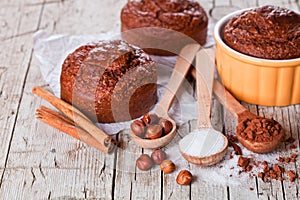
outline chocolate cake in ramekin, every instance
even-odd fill
[[[291,10],[274,6],[265,6],[261,7],[237,11],[226,16],[219,20],[215,26],[214,33],[216,44],[216,62],[218,71],[225,86],[235,97],[248,103],[269,106],[283,106],[300,103],[300,14]]]

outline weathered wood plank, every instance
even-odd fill
[[[158,166],[145,173],[140,173],[135,167],[135,160],[143,150],[134,145],[132,141],[128,142],[129,148],[124,151],[119,149],[117,155],[116,166],[114,166],[114,155],[107,156],[39,122],[34,122],[32,117],[35,109],[41,105],[42,101],[37,98],[33,98],[30,91],[34,85],[44,83],[39,73],[38,66],[34,58],[31,64],[28,75],[26,74],[28,64],[31,59],[31,34],[36,30],[43,0],[35,0],[22,3],[0,2],[1,27],[0,32],[1,47],[8,50],[0,52],[1,63],[0,68],[0,104],[1,108],[0,123],[2,138],[0,145],[0,176],[3,172],[8,148],[11,144],[7,165],[0,190],[0,197],[6,199],[15,198],[19,199],[54,198],[63,197],[68,198],[131,199],[143,198],[160,199],[184,199],[204,197],[215,199],[254,199],[256,189],[252,191],[238,187],[229,186],[228,195],[226,186],[210,186],[197,179],[190,187],[178,186],[175,182],[178,171],[183,168],[189,169],[197,176],[197,166],[191,166],[181,158],[173,159],[178,167],[177,171],[168,175],[161,175]],[[91,34],[118,29],[119,23],[119,10],[126,0],[118,1],[71,1],[48,0],[42,18],[41,28],[45,28],[50,33]],[[276,116],[276,119],[283,121],[284,126],[289,128],[288,132],[298,138],[300,133],[300,105],[283,108],[266,108],[250,106],[251,110],[267,116]],[[284,180],[282,187],[280,182],[268,184],[258,180],[258,193],[263,193],[259,199],[294,199],[299,187],[299,182],[291,184]],[[260,5],[269,3],[299,10],[299,1],[258,1]],[[235,124],[234,117],[225,114],[225,131],[234,132]],[[251,5],[256,1],[238,1],[233,4],[239,7]],[[180,133],[186,134],[190,126],[187,124],[179,128]],[[211,1],[200,1],[206,10],[210,10]],[[297,161],[296,166],[290,164],[285,167],[296,170],[299,165]],[[176,144],[166,147],[167,152],[172,151]],[[221,6],[226,3],[232,1],[218,1],[217,5]],[[25,88],[22,96],[23,82],[27,76]],[[129,133],[125,131],[119,137],[127,137]],[[181,137],[177,136],[173,142],[179,141]],[[217,127],[221,127],[222,123],[216,122]],[[129,150],[135,151],[131,156]],[[18,103],[22,97],[22,103]],[[218,109],[213,111],[220,113]]]
[[[87,197],[107,199],[112,197],[112,192],[114,159],[114,155],[105,155],[98,151],[81,143],[74,139],[57,131],[50,127],[39,122],[33,123],[35,109],[40,106],[41,100],[35,97],[31,93],[32,86],[44,84],[39,71],[37,62],[33,57],[33,63],[31,64],[24,91],[23,99],[20,106],[20,114],[16,123],[15,134],[12,141],[10,154],[8,159],[7,166],[10,170],[11,176],[5,172],[4,177],[8,177],[8,181],[4,179],[1,189],[5,195],[9,193],[10,183],[9,179],[17,175],[19,169],[26,169],[26,175],[29,168],[45,170],[49,168],[53,168],[48,178],[53,180],[62,178],[65,185],[70,185],[70,188],[66,190],[62,189],[54,189],[51,195],[58,196],[73,196],[82,197],[81,192],[77,193],[73,191],[80,191],[84,189]],[[36,192],[31,188],[27,188],[25,193],[19,194],[25,199],[32,199],[33,196],[40,198],[44,198],[42,194],[35,195]],[[69,174],[81,174],[85,180],[81,182],[75,177],[70,176],[70,178],[65,179],[58,173],[60,169],[64,169],[64,173]],[[48,188],[57,188],[57,182],[51,181]],[[48,191],[46,187],[39,190],[42,192]],[[19,188],[20,192],[26,189]],[[28,6],[31,8],[35,8],[35,6]],[[42,22],[43,27],[46,22]],[[54,6],[49,9],[55,9]],[[78,28],[74,26],[74,30]],[[70,25],[69,30],[72,30]],[[58,31],[65,31],[63,29]]]
[[[130,131],[126,130],[119,134],[120,142],[121,140],[124,148],[119,148],[117,152],[116,169],[116,174],[114,192],[114,198],[117,199],[160,199],[161,193],[161,174],[159,166],[154,165],[149,171],[143,171],[139,170],[136,166],[136,159],[143,153],[147,153],[150,157],[152,150],[143,149],[136,145],[130,137]]]
[[[257,196],[258,194],[259,199],[271,199],[273,197],[271,193],[271,184],[265,182],[260,179],[256,178],[257,182],[258,189],[257,187],[256,189],[258,193]],[[254,105],[246,104],[247,103],[242,103],[249,111],[257,115],[258,113],[258,106]]]
[[[264,117],[268,118],[272,118],[272,117],[281,124],[282,124],[283,127],[287,127],[287,124],[285,124],[283,119],[282,116],[282,109],[284,109],[285,108],[280,108],[276,109],[275,107],[270,107],[258,106],[258,115]],[[280,181],[272,180],[270,184],[270,198],[273,199],[283,199],[283,193],[282,186]],[[280,148],[281,151],[285,151],[284,148],[283,144]]]
[[[33,62],[30,69],[24,91],[23,99],[20,106],[20,113],[25,113],[19,115],[16,125],[15,132],[11,145],[10,152],[7,163],[7,167],[10,171],[11,175],[7,175],[5,171],[5,176],[15,176],[19,169],[23,169],[27,172],[31,168],[42,171],[52,168],[52,171],[47,178],[52,179],[60,179],[58,172],[61,168],[65,170],[60,173],[74,173],[84,177],[84,182],[80,185],[76,178],[63,179],[66,185],[70,185],[72,190],[57,190],[53,191],[56,196],[73,195],[74,188],[84,186],[86,191],[93,191],[93,193],[88,193],[85,195],[97,198],[112,198],[111,193],[113,175],[114,159],[114,155],[105,155],[101,152],[78,141],[40,122],[32,123],[35,109],[41,105],[41,100],[31,94],[32,87],[37,84],[43,82],[40,76],[37,63]],[[20,194],[25,199],[30,199],[35,194],[35,190],[29,187],[24,193]],[[9,192],[7,188],[10,188],[10,182],[3,179],[1,190],[5,193]],[[54,184],[48,188],[52,187],[56,188],[56,182],[50,182],[45,185]],[[43,196],[35,196],[39,198],[43,198]]]
[[[298,116],[298,121],[297,119],[295,106],[290,106],[286,107],[280,108],[275,107],[275,112],[278,117],[278,114],[281,121],[282,121],[282,125],[285,129],[285,130],[287,137],[293,136],[292,137],[297,141],[299,141],[299,137],[297,128],[297,124],[299,124],[299,118],[300,116]],[[285,176],[286,180],[283,181],[282,185],[284,198],[287,199],[295,199],[299,198],[298,190],[299,186],[299,180],[294,181],[296,182],[291,183],[288,176]],[[299,158],[297,158],[295,163],[285,163],[283,167],[287,170],[292,170],[296,173],[298,171],[297,166],[299,166]],[[286,152],[286,153],[288,157],[291,153],[295,153],[298,154],[299,150],[299,142],[295,142],[296,147],[295,149],[291,149],[289,145],[286,145],[283,151]]]
[[[132,198],[135,199],[160,199],[161,197],[161,185],[162,187],[161,180],[161,171],[159,166],[156,165],[149,171],[144,172],[137,169],[135,173],[135,180],[132,184]],[[144,153],[148,154],[150,156],[152,152],[152,150],[148,150],[144,149]],[[135,163],[135,159],[131,162]]]
[[[19,111],[19,102],[21,98],[23,90],[23,84],[32,55],[32,49],[31,34],[22,34],[29,30],[36,30],[38,27],[38,23],[41,10],[41,6],[37,7],[24,8],[21,1],[16,7],[9,7],[9,12],[7,12],[7,8],[5,7],[0,8],[1,16],[1,22],[2,26],[0,32],[1,49],[4,49],[0,53],[1,64],[0,69],[0,101],[1,113],[0,117],[1,119],[0,124],[2,136],[0,143],[1,154],[0,155],[0,166],[4,167],[13,131],[16,118],[16,115]]]
[[[46,7],[43,18],[43,23],[42,27],[48,32],[54,34],[70,34],[74,35],[79,34],[86,35],[91,34],[95,34],[114,30],[119,31],[120,22],[119,15],[122,6],[128,1],[124,0],[98,1],[78,1],[70,0],[68,1],[63,1],[56,3],[47,4]]]
[[[95,162],[90,166],[99,170],[83,170],[79,168],[77,169],[47,168],[7,168],[3,180],[7,186],[0,189],[2,199],[47,199],[64,198],[73,199],[71,198],[80,199],[111,199],[111,193],[103,193],[103,191],[110,191],[110,185],[106,183],[112,178],[101,175],[106,172],[101,171],[101,162]]]
[[[257,199],[256,189],[255,186],[256,186],[255,179],[252,180],[251,179],[249,185],[245,184],[239,187],[231,185],[230,184],[228,190],[229,199]],[[223,112],[224,112],[223,116],[224,122],[224,131],[226,135],[235,135],[236,126],[237,124],[237,120],[230,112],[225,109]],[[231,146],[229,149],[229,152],[233,152],[233,148]],[[235,157],[240,157],[238,156],[233,153],[231,154]],[[249,188],[251,187],[255,189],[252,192]],[[234,177],[238,175],[236,174],[232,174]],[[246,186],[247,185],[247,188],[245,188]],[[237,162],[236,165],[237,167]]]
[[[178,144],[181,138],[185,135],[190,132],[190,125],[189,123],[185,123],[185,124],[178,128],[176,135],[169,145],[165,148],[168,155],[168,159],[172,160],[176,166],[176,169],[173,173],[169,174],[164,174],[163,177],[163,186],[162,184],[163,190],[163,199],[174,199],[178,200],[185,199],[190,199],[190,186],[181,186],[176,183],[176,178],[179,172],[184,169],[191,171],[188,163],[181,155],[179,151]]]

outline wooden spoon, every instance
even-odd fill
[[[215,67],[212,61],[210,61],[210,57],[206,54],[205,50],[201,49],[197,54],[196,59],[197,92],[198,110],[198,118],[197,122],[198,128],[181,139],[179,143],[179,148],[182,155],[186,160],[192,163],[203,166],[208,166],[213,165],[219,162],[225,155],[227,151],[228,147],[228,141],[226,137],[220,132],[214,129],[212,126],[210,118],[211,114],[211,103],[214,71]]]
[[[221,84],[221,83],[215,80],[214,87],[214,92],[216,96],[220,102],[222,104],[236,117],[238,121],[238,125],[236,131],[237,137],[241,144],[251,151],[258,153],[267,153],[272,151],[278,147],[282,141],[284,134],[284,130],[278,122],[274,120],[261,117],[254,114],[249,111],[236,100]],[[248,126],[262,126],[263,130],[259,129],[264,132],[261,132],[261,134],[265,134],[267,130],[269,133],[272,128],[272,126],[277,133],[273,132],[271,141],[258,141],[252,138],[254,134],[250,133],[248,138],[246,132],[247,127],[252,128]],[[263,123],[264,121],[270,123],[264,127]],[[255,134],[259,134],[259,132],[255,132]]]
[[[164,136],[160,138],[154,139],[144,139],[137,136],[131,132],[131,136],[135,143],[141,147],[149,149],[153,149],[161,147],[166,145],[174,138],[176,131],[176,124],[174,120],[169,117],[168,112],[169,108],[170,108],[176,93],[190,68],[190,66],[194,58],[196,53],[199,49],[201,45],[195,44],[189,44],[182,49],[179,55],[168,84],[166,87],[166,90],[162,98],[158,104],[154,112],[158,117],[163,118],[169,120],[172,124],[172,128],[171,132]]]
[[[237,137],[240,143],[244,146],[251,151],[258,153],[266,153],[270,152],[274,150],[279,146],[282,141],[284,137],[284,130],[280,124],[276,121],[272,119],[263,118],[254,114],[249,111],[243,106],[223,87],[221,83],[215,80],[213,90],[220,103],[235,116],[238,121],[238,124],[236,132]],[[239,128],[244,126],[248,123],[254,125],[253,120],[257,122],[259,121],[261,122],[264,120],[271,122],[272,127],[276,128],[277,134],[274,134],[271,141],[256,141],[252,139],[245,137],[244,128]],[[214,58],[214,51],[211,49],[206,49],[211,58]],[[192,76],[196,79],[196,70],[192,69]],[[250,136],[251,138],[251,133]]]

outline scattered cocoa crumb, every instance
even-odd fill
[[[265,166],[268,166],[268,163],[265,161],[264,161],[261,163]]]
[[[271,179],[276,180],[282,181],[283,180],[282,175],[284,172],[285,171],[283,167],[279,166],[280,165],[276,164],[269,166],[267,162],[265,161],[261,163],[265,166],[264,167],[263,172],[258,173],[258,178],[260,178],[264,181],[266,182],[270,182]]]
[[[270,182],[272,178],[274,180],[282,181],[285,179],[282,177],[285,172],[285,169],[281,166],[277,164],[272,165],[268,165],[268,163],[264,161],[262,163],[264,167],[263,172],[261,172],[257,174],[258,178],[260,178],[264,181],[266,182]],[[297,177],[296,173],[294,171],[290,170],[288,170],[287,173],[289,177],[290,182],[294,182]],[[291,157],[295,157],[295,155],[291,155]],[[286,158],[281,158],[283,159],[286,160]],[[281,159],[277,159],[280,160],[282,160]],[[282,157],[278,157],[280,158]]]
[[[262,172],[261,171],[258,175],[258,179],[259,178],[263,179],[264,177],[264,173]]]
[[[222,164],[221,166],[220,164],[219,168],[223,168]]]
[[[278,160],[280,162],[284,162],[284,158],[280,157],[275,160]]]
[[[232,174],[230,174],[229,177],[232,177]]]
[[[266,173],[270,171],[270,169],[268,165],[265,165],[263,169],[264,173]]]
[[[237,135],[227,135],[228,141],[236,143],[237,141],[238,143],[238,140],[236,136]]]
[[[233,170],[234,168],[235,167],[231,167],[230,170]]]
[[[251,187],[249,189],[252,191],[255,189]]]
[[[253,166],[251,165],[249,165],[245,167],[245,171],[248,172],[250,172],[252,170]]]
[[[251,159],[240,156],[238,160],[238,166],[242,167],[243,168],[247,167],[250,161],[250,160]]]
[[[277,174],[275,173],[270,173],[269,176],[273,179],[277,179]]]
[[[229,141],[229,146],[232,146],[234,150],[236,155],[242,155],[242,151],[239,145],[238,145],[234,142]]]
[[[276,180],[281,181],[285,180],[283,179],[285,178],[280,177]]]
[[[296,178],[296,176],[295,172],[291,171],[293,170],[288,170],[287,173],[288,173],[290,182],[294,182]]]
[[[285,173],[283,172],[285,171],[283,167],[281,167],[277,164],[274,164],[273,169],[275,172]]]
[[[295,142],[295,139],[291,136],[285,140],[285,143],[290,143],[290,144]]]
[[[229,158],[232,159],[233,158],[233,154],[232,156],[231,153]]]
[[[294,158],[293,159],[297,158],[297,154],[294,153],[290,155],[290,158]]]
[[[275,160],[278,160],[280,162],[290,163],[291,162],[296,162],[297,154],[294,153],[289,156],[291,157],[280,157]]]

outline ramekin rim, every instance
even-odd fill
[[[250,7],[252,8],[248,8],[235,11],[228,14],[221,18],[216,24],[214,28],[214,37],[216,41],[217,42],[225,48],[225,49],[234,54],[241,57],[241,58],[255,62],[259,62],[259,63],[263,62],[268,63],[291,63],[295,62],[300,61],[300,56],[299,58],[287,59],[276,60],[270,59],[259,58],[241,53],[233,49],[226,44],[223,40],[220,33],[222,26],[226,23],[233,17],[243,12],[257,7]],[[299,13],[299,12],[293,10],[294,12]]]

